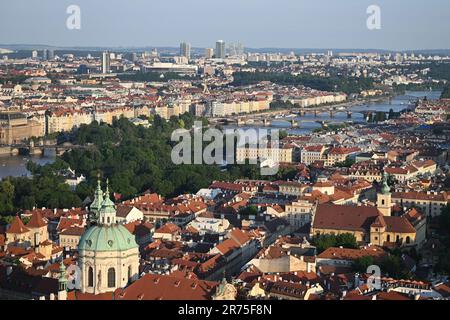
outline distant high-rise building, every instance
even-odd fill
[[[190,60],[191,52],[191,45],[189,43],[183,42],[180,45],[180,56],[186,57],[189,61]]]
[[[38,57],[38,51],[34,50],[32,52],[32,58],[35,59]]]
[[[226,57],[225,48],[225,42],[222,40],[218,40],[216,43],[215,57],[219,59],[224,59]]]
[[[244,55],[245,51],[244,46],[241,42],[238,42],[236,50],[237,50],[237,55]]]
[[[48,52],[48,58],[49,60],[53,60],[54,58],[54,51],[53,49],[49,49]]]
[[[48,50],[46,49],[45,48],[42,52],[42,59],[44,60],[48,60]]]
[[[214,49],[212,48],[206,48],[205,51],[205,56],[207,59],[211,59],[213,57],[214,53]]]
[[[131,56],[131,58],[132,62],[136,62],[138,59],[137,58],[137,54],[133,52]]]
[[[102,73],[105,74],[109,73],[110,71],[110,55],[108,51],[104,51],[102,57]]]

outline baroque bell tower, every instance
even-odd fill
[[[387,182],[388,175],[385,172],[383,175],[381,191],[377,195],[377,207],[380,212],[385,216],[391,216],[391,209],[392,205],[390,188]]]

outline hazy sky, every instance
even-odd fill
[[[216,40],[222,39],[228,42],[240,41],[248,47],[331,48],[369,48],[403,50],[410,49],[450,49],[450,0],[68,0],[0,0],[0,44],[44,44],[62,46],[177,46],[179,42],[185,40],[198,47],[213,47]],[[66,8],[73,3],[81,8],[81,30],[66,29]],[[381,9],[381,30],[370,30],[366,27],[367,7],[373,4],[379,5]]]

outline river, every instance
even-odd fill
[[[366,123],[363,114],[356,112],[367,110],[388,112],[391,108],[394,112],[398,112],[411,106],[410,101],[419,98],[427,97],[430,100],[440,99],[441,91],[407,91],[404,95],[395,96],[391,100],[387,99],[384,102],[380,102],[351,107],[349,111],[353,111],[351,119],[347,118],[347,111],[338,112],[340,111],[334,112],[333,116],[331,119],[329,112],[315,114],[306,114],[300,117],[296,116],[287,117],[276,119],[271,121],[271,126],[266,128],[281,129],[285,129],[290,134],[298,135],[311,133],[314,129],[322,127],[319,121],[325,121],[329,123],[337,124],[349,121],[362,123]],[[295,128],[291,128],[290,120],[300,121],[299,126]],[[254,126],[241,126],[238,128],[254,128]],[[236,126],[230,125],[225,128],[237,128]]]
[[[0,179],[10,176],[18,177],[21,176],[29,176],[30,174],[26,167],[27,162],[31,160],[35,163],[42,165],[44,165],[48,163],[52,163],[57,157],[53,154],[43,156],[0,156]]]
[[[329,113],[321,113],[316,117],[312,114],[307,114],[301,118],[297,117],[286,118],[272,121],[272,126],[267,128],[284,128],[291,134],[306,134],[311,132],[315,129],[322,126],[315,121],[327,121],[333,123],[342,123],[349,120],[346,112],[336,112],[331,119]],[[370,110],[375,111],[383,111],[388,112],[391,108],[395,112],[401,111],[409,106],[409,102],[415,98],[422,98],[426,96],[429,100],[439,99],[441,91],[412,91],[404,93],[406,95],[397,96],[389,101],[352,107],[352,111]],[[30,160],[41,165],[53,162],[57,156],[53,155],[47,155],[44,157],[34,157],[14,156],[0,157],[0,179],[10,176],[26,176],[30,174],[26,168],[26,163]],[[366,122],[362,114],[353,112],[351,120],[357,122]],[[291,129],[290,123],[291,119],[307,121],[308,122],[301,122],[299,127]],[[226,126],[226,128],[237,128],[234,126]],[[246,128],[245,126],[240,128]]]

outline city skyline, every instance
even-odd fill
[[[77,4],[81,11],[81,28],[77,30],[66,29],[66,19],[70,16],[66,12],[67,7],[73,4],[68,1],[55,2],[50,0],[44,0],[38,6],[22,1],[0,4],[0,29],[11,31],[0,35],[0,43],[9,44],[27,44],[38,43],[46,45],[65,47],[69,46],[138,47],[153,46],[157,47],[176,46],[181,40],[189,42],[194,47],[210,48],[219,39],[229,42],[241,41],[249,48],[313,48],[317,49],[336,48],[364,48],[400,51],[404,50],[443,49],[442,40],[450,38],[450,3],[439,0],[435,0],[430,3],[419,1],[381,1],[377,3],[381,11],[381,30],[369,30],[365,24],[369,16],[366,11],[373,1],[350,1],[338,4],[328,0],[321,0],[314,4],[297,1],[282,0],[273,11],[269,8],[274,4],[271,0],[238,2],[233,0],[226,6],[217,4],[210,5],[204,0],[188,3],[172,0],[167,3],[147,3],[137,0],[135,6],[126,6],[115,1],[110,1],[108,6],[101,2],[91,3],[81,0]],[[170,6],[170,20],[166,15],[157,13],[166,12]],[[200,19],[191,19],[198,14],[202,15]],[[98,10],[103,10],[103,16],[97,15]],[[234,24],[226,23],[231,18]]]

